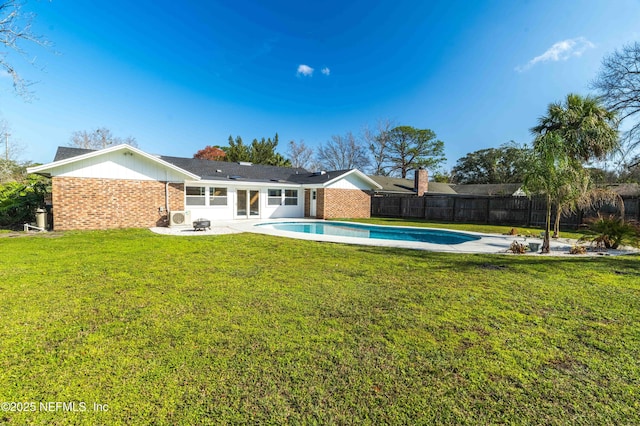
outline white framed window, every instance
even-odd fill
[[[287,205],[293,206],[298,205],[298,191],[296,190],[285,190],[285,193],[284,204]]]
[[[209,206],[227,206],[227,188],[215,187],[209,187]]]
[[[268,205],[273,206],[285,205],[286,206],[294,206],[298,205],[298,190],[284,189],[268,189]]]
[[[205,187],[188,186],[185,188],[186,196],[186,205],[191,206],[205,206]]]
[[[268,205],[272,206],[281,205],[282,205],[282,190],[280,189],[268,189]]]

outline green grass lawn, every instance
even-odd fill
[[[36,412],[0,411],[0,424],[167,424],[291,423],[354,424],[638,424],[640,420],[640,256],[567,258],[496,255],[465,255],[333,244],[246,234],[205,237],[175,237],[155,235],[146,230],[120,230],[0,239],[0,401],[36,402]],[[77,411],[45,410],[38,403],[75,402]],[[93,411],[93,403],[100,404],[106,411]]]

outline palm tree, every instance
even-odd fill
[[[525,175],[523,189],[529,194],[536,194],[543,195],[546,200],[545,233],[541,253],[550,253],[551,218],[553,201],[559,199],[562,191],[578,178],[579,170],[575,161],[563,153],[563,141],[561,137],[553,133],[545,134],[546,141],[540,144],[534,151],[529,162],[529,168]]]
[[[546,116],[540,118],[537,126],[533,127],[531,131],[535,137],[534,148],[545,148],[539,146],[549,141],[545,136],[552,133],[558,135],[563,139],[564,150],[568,156],[582,162],[587,162],[595,159],[602,160],[619,148],[620,144],[617,128],[617,119],[615,114],[602,107],[597,99],[589,96],[585,97],[575,94],[569,94],[564,103],[553,103],[549,105]]]
[[[595,98],[569,94],[565,102],[549,104],[547,115],[540,118],[537,125],[530,130],[534,136],[534,156],[531,162],[531,168],[525,178],[525,190],[530,193],[537,193],[545,195],[547,200],[546,229],[542,253],[550,253],[551,206],[554,201],[558,204],[559,216],[563,207],[577,206],[577,202],[583,195],[585,173],[581,163],[596,159],[604,159],[619,147],[619,141],[615,114],[604,109]],[[556,217],[556,228],[559,227],[559,217]]]

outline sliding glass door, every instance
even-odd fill
[[[259,199],[259,190],[242,190],[238,189],[237,192],[236,213],[236,217],[241,218],[260,218]]]

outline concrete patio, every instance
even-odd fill
[[[219,221],[213,223],[210,229],[196,231],[192,228],[170,228],[162,227],[150,228],[153,232],[164,235],[201,237],[247,232],[282,237],[324,242],[413,249],[437,252],[490,254],[512,254],[508,250],[514,240],[524,244],[535,243],[542,243],[541,238],[528,238],[506,235],[486,234],[470,232],[465,233],[477,236],[481,239],[457,244],[437,244],[420,242],[362,238],[325,235],[283,231],[254,225],[269,223],[288,222],[312,222],[317,221],[312,219],[292,219],[255,220],[241,220]],[[569,251],[576,241],[568,239],[553,239],[551,243],[551,253],[547,255],[558,256],[589,256],[618,255],[636,253],[639,251],[634,249],[598,251],[590,250],[584,255],[570,255]],[[527,251],[524,256],[535,256],[541,253]]]

